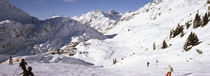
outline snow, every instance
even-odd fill
[[[57,18],[62,16],[53,16],[50,18]]]
[[[186,76],[183,74],[188,74],[191,76],[196,76],[200,75],[204,76],[208,76],[209,74],[205,69],[209,69],[209,60],[205,58],[209,58],[209,54],[208,50],[209,42],[207,39],[209,39],[209,35],[207,34],[209,29],[209,24],[204,27],[200,27],[196,29],[192,28],[193,24],[189,29],[184,28],[184,33],[185,33],[184,37],[177,36],[177,37],[170,39],[169,36],[170,30],[176,27],[178,24],[183,25],[188,21],[193,20],[198,9],[200,15],[203,16],[207,11],[206,1],[198,0],[180,0],[176,1],[170,0],[164,0],[157,3],[150,3],[136,11],[131,13],[128,13],[122,17],[118,23],[114,25],[111,30],[105,35],[112,35],[116,34],[115,38],[104,40],[105,41],[91,40],[84,43],[89,44],[82,47],[82,43],[77,46],[78,51],[86,51],[90,54],[80,55],[75,55],[77,58],[91,62],[97,65],[102,65],[105,67],[112,67],[112,62],[115,57],[117,60],[117,62],[114,66],[114,68],[126,69],[130,69],[138,71],[142,71],[140,75],[158,76],[165,75],[168,71],[163,69],[169,65],[173,65],[172,66],[175,70],[173,75],[178,76]],[[184,44],[191,31],[195,32],[199,38],[202,43],[198,45],[193,47],[189,52],[185,52],[183,49]],[[160,48],[164,39],[169,44],[170,44],[169,48],[164,49],[160,49]],[[197,54],[196,49],[202,50],[206,54]],[[146,63],[149,60],[151,67],[147,68]],[[154,41],[157,49],[153,51],[153,45]],[[158,66],[156,70],[156,60],[159,60]]]
[[[37,76],[70,76],[68,75],[75,76],[96,76],[100,75],[109,76],[107,75],[111,76],[122,75],[117,73],[116,73],[109,70],[110,69],[106,69],[96,66],[88,66],[78,65],[66,64],[58,63],[60,64],[56,63],[31,63],[28,65],[33,67],[32,72]],[[1,65],[0,66],[2,68],[6,68],[4,69],[0,69],[0,75],[3,76],[19,76],[18,73],[19,75],[22,71],[19,67],[18,69],[18,64],[17,64],[10,66],[3,64]],[[15,70],[13,71],[7,71],[9,70]]]
[[[5,21],[1,21],[0,24],[9,23],[11,22],[8,20],[3,20]]]
[[[0,14],[0,21],[7,20],[12,20],[17,21],[24,24],[31,23],[37,21],[38,21],[38,19],[29,15],[20,9],[19,9],[12,5],[6,0],[0,0],[0,8],[1,6],[0,11],[1,11]]]
[[[97,11],[92,11],[85,14],[83,14],[80,16],[76,16],[71,19],[73,19],[84,24],[86,24],[92,27],[98,31],[102,33],[108,32],[107,31],[107,29],[113,26],[111,25],[121,18],[122,14],[122,13],[117,12],[113,10],[106,11],[108,12],[106,13],[100,10],[95,10]]]
[[[193,23],[187,30],[185,23],[189,22],[194,20],[197,13],[202,17],[208,12],[207,7],[208,9],[207,1],[201,0],[156,0],[149,3],[135,12],[129,12],[125,13],[122,17],[114,15],[113,19],[112,19],[100,10],[96,11],[92,11],[79,17],[75,17],[72,19],[64,17],[59,17],[46,20],[35,28],[40,28],[33,33],[32,40],[39,41],[32,43],[35,45],[33,47],[36,51],[35,55],[15,56],[14,55],[15,59],[21,59],[23,58],[34,68],[33,71],[35,75],[44,76],[66,76],[70,75],[75,76],[141,76],[161,76],[166,75],[168,66],[171,65],[175,72],[172,72],[172,76],[209,76],[210,62],[209,58],[210,56],[209,48],[210,44],[209,37],[210,39],[210,23],[203,27],[193,28]],[[189,51],[184,51],[183,47],[188,37],[191,32],[194,32],[198,37],[201,43],[197,45],[192,47]],[[18,74],[13,72],[18,69],[18,61],[13,67],[6,64],[8,60],[0,65],[0,66],[7,69],[0,69],[0,75],[7,75]],[[184,36],[177,35],[176,37],[170,39],[170,31],[179,25],[184,25]],[[49,54],[54,48],[63,50],[68,49],[74,49],[75,54],[71,56],[67,54],[57,54],[53,55]],[[23,24],[16,22],[12,20],[8,22],[2,22],[1,26],[6,25],[10,27],[8,31],[11,32],[12,26],[14,24],[16,24],[18,28],[24,26]],[[162,49],[161,47],[164,39],[168,45],[168,48]],[[4,51],[1,56],[0,54],[2,60],[7,58]],[[101,23],[108,23],[113,20],[109,27],[104,27],[107,26]],[[104,35],[96,31],[96,29],[101,32],[107,29],[104,34]],[[72,46],[69,45],[74,42],[78,43],[78,45]],[[114,13],[118,13],[110,10],[107,14]],[[23,51],[15,54],[25,53],[27,51]],[[155,42],[156,49],[153,49],[153,45]],[[201,50],[203,53],[198,53],[197,50]],[[114,59],[116,59],[117,63],[113,64]],[[36,27],[32,25],[28,25],[28,27],[32,27]],[[147,68],[147,62],[151,63]],[[12,32],[10,36],[14,37]],[[95,28],[99,26],[100,29]],[[22,72],[18,70],[18,73]],[[5,35],[0,32],[0,34]],[[15,70],[13,71],[8,71],[10,70]],[[76,21],[74,20],[79,19]],[[117,21],[115,20],[120,19]]]
[[[25,55],[32,54],[43,53],[48,51],[52,51],[53,49],[57,49],[67,44],[73,40],[77,40],[78,42],[91,39],[97,39],[101,40],[107,38],[100,33],[87,25],[82,24],[76,21],[66,17],[57,17],[59,18],[54,18],[43,21],[40,25],[36,24],[24,24],[14,21],[10,20],[10,23],[5,23],[5,21],[1,22],[0,26],[2,29],[0,32],[1,37],[0,38],[1,42],[0,49],[1,49],[0,53],[5,54]]]

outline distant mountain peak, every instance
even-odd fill
[[[35,20],[39,20],[36,18],[31,16],[20,9],[11,4],[6,0],[0,0],[0,8],[1,6],[0,11],[1,11],[0,14],[0,21],[5,20],[12,20],[20,22],[25,24],[26,23],[31,23]]]
[[[156,3],[160,3],[164,0],[155,0]]]
[[[122,13],[112,10],[107,10],[109,11],[105,12],[101,10],[94,10],[96,11],[92,11],[87,13],[80,16],[77,16],[73,17],[73,19],[78,21],[84,24],[86,24],[94,28],[100,32],[104,33],[106,31],[104,30],[112,26],[113,22],[114,23],[122,17]]]
[[[120,13],[114,10],[108,10],[107,13],[109,14],[116,13],[114,14],[118,14]]]

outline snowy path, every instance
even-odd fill
[[[29,63],[29,66],[32,66],[33,70],[32,71],[34,72],[35,76],[102,76],[100,75],[109,76],[123,76],[119,73],[117,73],[117,70],[113,71],[115,70],[106,69],[101,67],[95,66],[90,66],[78,65],[72,64],[56,63]],[[22,71],[19,67],[18,69],[18,64],[17,64],[10,66],[7,64],[0,64],[0,76],[21,76],[17,74],[22,72]]]
[[[165,69],[164,70],[165,66],[160,64],[158,68],[153,64],[152,63],[151,67],[144,67],[147,66],[141,63],[139,64],[141,65],[136,65],[136,67],[121,67],[106,68],[98,66],[84,65],[69,64],[63,63],[29,63],[29,67],[30,66],[34,67],[32,71],[34,72],[35,76],[164,76],[167,71]],[[209,70],[207,69],[210,69],[209,67],[205,67],[201,65],[194,64],[192,65],[188,65],[176,64],[174,68],[174,73],[173,71],[172,76],[210,76]],[[23,71],[19,68],[18,67],[18,63],[14,64],[15,65],[10,66],[7,64],[0,64],[0,76],[21,76],[17,74],[22,72]],[[206,64],[206,65],[210,66],[207,64]]]

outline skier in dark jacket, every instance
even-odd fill
[[[27,63],[23,60],[25,59],[22,59],[20,65],[19,63],[19,67],[21,67],[21,68],[24,72],[27,71],[26,68]]]
[[[27,71],[25,71],[22,73],[20,73],[24,75],[22,76],[34,76],[33,71],[32,73],[32,68],[33,67],[29,66]]]
[[[147,62],[147,66],[148,68],[150,63],[148,62]]]
[[[13,60],[12,56],[10,56],[9,61],[9,65],[13,65]]]

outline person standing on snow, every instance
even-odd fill
[[[12,56],[10,56],[9,61],[9,65],[13,65],[13,61]]]
[[[23,76],[34,76],[33,72],[32,71],[32,67],[30,66],[27,68],[29,69],[20,74],[23,74]]]
[[[158,68],[158,60],[156,60],[156,68]]]
[[[168,71],[166,75],[167,76],[171,76],[171,74],[173,71],[173,69],[171,65],[168,65],[168,69],[167,67]]]
[[[21,68],[24,72],[27,71],[26,68],[27,63],[23,60],[25,59],[22,59],[20,65],[19,63],[19,67],[21,67]]]
[[[149,67],[149,63],[150,64],[147,60],[147,67]]]

